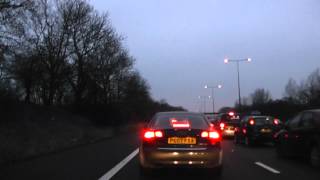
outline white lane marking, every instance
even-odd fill
[[[158,148],[158,150],[166,150],[173,151],[171,150],[180,151],[200,151],[207,150],[207,148]]]
[[[100,178],[98,179],[101,180],[108,180],[110,179],[117,173],[131,160],[138,154],[139,150],[139,148],[138,148],[134,151],[124,159],[115,166],[104,175]]]
[[[280,174],[280,171],[279,171],[275,169],[260,162],[255,162],[255,164],[271,172],[275,174]]]

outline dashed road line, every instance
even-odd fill
[[[271,167],[260,162],[255,162],[255,164],[271,172],[275,174],[280,174],[280,171],[277,170]]]
[[[129,162],[138,154],[139,150],[138,148],[135,150],[124,159],[115,166],[104,175],[100,178],[98,179],[101,180],[108,180],[110,179],[116,174]]]

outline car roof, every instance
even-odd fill
[[[249,115],[246,117],[259,118],[271,117],[273,116],[265,115]]]
[[[202,113],[191,112],[185,111],[169,111],[167,112],[159,112],[155,114],[158,115],[178,115],[176,114],[181,115],[199,115],[204,116],[204,114]]]
[[[320,113],[320,109],[312,109],[304,111],[305,112],[313,112]]]

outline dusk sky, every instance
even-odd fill
[[[306,78],[313,71],[320,66],[320,0],[314,0],[90,0],[91,4],[100,12],[108,12],[111,22],[118,33],[125,37],[124,44],[136,61],[135,67],[148,82],[151,88],[152,96],[157,100],[166,99],[168,103],[184,107],[192,111],[198,111],[200,106],[198,95],[210,95],[211,91],[203,88],[205,84],[213,85],[222,84],[224,89],[215,90],[215,100],[217,109],[224,106],[233,106],[238,97],[237,90],[236,64],[224,64],[222,60],[226,57],[233,59],[251,57],[252,63],[240,63],[242,96],[247,96],[257,88],[264,88],[269,90],[274,98],[281,98],[284,93],[284,88],[290,77],[299,81]],[[211,109],[211,103],[207,102],[207,110]]]

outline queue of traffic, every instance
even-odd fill
[[[257,114],[250,114],[242,116],[235,112],[231,111],[227,113],[215,114],[208,114],[184,112],[163,112],[157,113],[144,129],[141,134],[141,143],[139,149],[139,153],[140,171],[143,176],[147,175],[156,169],[184,167],[205,169],[209,172],[216,172],[218,175],[222,173],[223,161],[223,151],[221,145],[221,140],[229,138],[233,138],[235,145],[242,144],[251,147],[258,144],[268,143],[274,145],[277,153],[281,157],[302,157],[307,159],[312,166],[319,168],[320,164],[320,109],[318,110],[310,110],[302,112],[292,119],[284,122],[277,118],[272,116]]]
[[[295,117],[284,122],[277,118],[271,116],[256,114],[240,116],[240,115],[232,111],[231,112],[212,115],[206,115],[211,124],[219,129],[223,138],[233,138],[235,144],[243,144],[247,146],[253,146],[259,144],[270,143],[275,146],[276,151],[279,157],[298,157],[306,159],[313,167],[320,167],[320,109],[316,109],[314,110],[308,110],[298,113]]]

